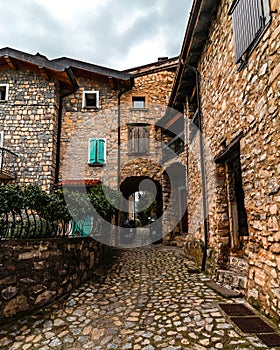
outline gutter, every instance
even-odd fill
[[[73,89],[72,89],[66,93],[60,95],[59,99],[58,120],[57,134],[56,151],[56,157],[55,178],[55,184],[58,184],[59,182],[60,160],[61,148],[61,140],[62,120],[62,116],[63,106],[62,108],[63,99],[68,96],[76,92],[78,88],[79,87],[77,82],[71,69],[72,68],[67,67],[65,70],[73,86]]]

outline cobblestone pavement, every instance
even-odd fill
[[[95,349],[132,349],[147,350],[160,349],[165,350],[194,349],[198,350],[209,349],[247,349],[269,349],[254,335],[246,335],[236,328],[218,306],[219,302],[232,303],[232,299],[223,299],[204,283],[209,279],[200,273],[189,273],[190,263],[184,258],[180,249],[164,247],[160,245],[121,251],[112,265],[104,281],[93,280],[86,283],[72,293],[64,300],[57,303],[35,315],[27,316],[12,324],[7,324],[1,327],[0,336],[0,349],[15,350],[38,349],[42,350],[57,349]]]

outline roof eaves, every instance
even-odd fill
[[[188,22],[183,42],[181,52],[179,58],[179,62],[175,76],[174,83],[171,94],[168,106],[170,107],[174,107],[177,92],[179,87],[181,83],[182,77],[184,73],[184,66],[186,63],[195,67],[197,66],[197,62],[202,53],[204,45],[207,40],[211,21],[216,13],[217,6],[220,0],[194,0],[193,3]],[[202,30],[200,27],[202,23]]]
[[[125,72],[120,71],[105,67],[88,63],[70,58],[62,57],[63,58],[58,58],[51,61],[63,68],[69,67],[78,69],[97,74],[103,75],[117,79],[124,80],[130,80],[131,76],[131,75]]]

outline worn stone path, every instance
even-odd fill
[[[16,323],[3,325],[0,332],[0,349],[11,350],[18,349],[22,350],[33,349],[47,350],[56,349],[95,349],[122,349],[147,350],[160,349],[164,350],[189,349],[201,350],[206,349],[247,349],[269,349],[255,336],[242,334],[240,330],[236,328],[218,306],[219,302],[232,302],[233,300],[223,298],[217,294],[204,283],[209,279],[200,273],[190,273],[190,262],[185,259],[180,249],[164,247],[160,245],[155,245],[148,247],[121,251],[112,265],[104,281],[93,280],[86,283],[75,291],[65,300],[57,303],[37,314],[23,318]]]

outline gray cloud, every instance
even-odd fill
[[[54,16],[53,12],[46,5],[35,0],[26,0],[22,1],[14,0],[1,0],[0,20],[1,24],[0,35],[0,47],[8,46],[31,53],[40,52],[50,58],[66,56],[119,69],[123,69],[142,64],[149,63],[148,59],[156,60],[158,56],[175,56],[179,54],[186,25],[187,17],[189,11],[191,0],[182,1],[158,0],[108,0],[100,7],[94,6],[93,1],[87,8],[82,0],[76,3],[76,8],[70,7],[73,12],[60,11],[60,16]],[[150,52],[141,51],[141,45],[151,40],[157,40],[157,46]],[[138,47],[142,57],[129,57],[131,50]],[[59,0],[60,6],[65,1],[65,6],[70,3],[66,0]]]

